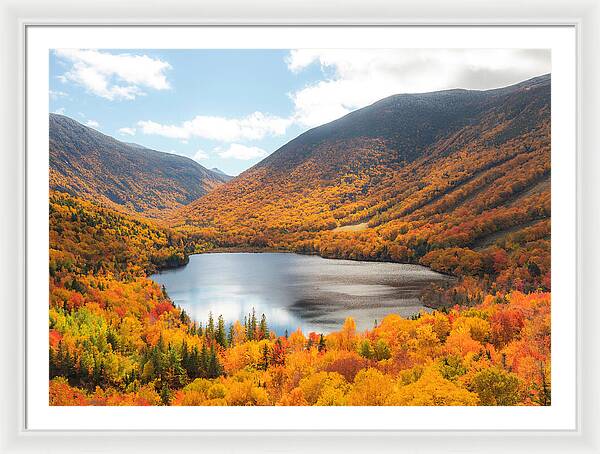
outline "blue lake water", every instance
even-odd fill
[[[154,281],[165,286],[171,299],[182,308],[195,320],[205,323],[211,311],[215,318],[221,314],[227,323],[243,319],[254,307],[258,317],[265,313],[270,329],[282,334],[287,329],[290,333],[299,327],[306,333],[311,331],[326,333],[339,329],[346,317],[353,316],[359,330],[371,328],[376,320],[380,320],[389,313],[397,313],[404,316],[410,316],[425,308],[419,302],[419,295],[423,288],[436,281],[442,281],[449,278],[424,267],[404,264],[325,259],[320,257],[285,253],[208,253],[190,256],[189,264],[183,267],[167,270],[151,276]]]

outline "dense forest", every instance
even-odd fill
[[[242,323],[215,316],[203,322],[193,321],[170,301],[164,289],[145,277],[158,268],[185,263],[184,238],[176,232],[61,193],[52,193],[50,200],[51,231],[50,292],[50,404],[55,405],[513,405],[548,405],[550,401],[550,293],[537,292],[525,294],[518,291],[466,298],[463,304],[405,319],[392,313],[371,330],[358,333],[351,317],[337,331],[324,336],[317,333],[273,333],[265,317],[252,313]]]
[[[50,261],[49,364],[51,405],[547,405],[551,404],[550,323],[551,278],[550,265],[550,76],[544,76],[499,90],[479,91],[462,90],[392,97],[301,135],[246,172],[188,204],[158,195],[168,212],[150,209],[153,200],[120,204],[73,188],[50,188]],[[368,331],[358,332],[351,317],[333,333],[273,332],[263,314],[251,313],[243,320],[225,320],[217,313],[204,320],[193,320],[172,302],[166,291],[147,277],[157,270],[187,264],[188,255],[217,248],[288,251],[336,258],[421,264],[458,278],[423,292],[422,302],[434,310],[405,318],[391,313]]]

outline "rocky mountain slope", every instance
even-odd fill
[[[62,191],[88,199],[100,201],[118,209],[131,211],[150,216],[159,216],[162,212],[187,204],[227,181],[228,177],[205,168],[196,162],[188,158],[145,148],[135,144],[124,143],[81,124],[74,120],[62,115],[50,114],[49,121],[50,189]]]

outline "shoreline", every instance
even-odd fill
[[[286,249],[271,248],[251,247],[235,246],[237,247],[219,247],[208,250],[203,252],[191,254],[188,256],[216,253],[297,253]],[[307,254],[300,254],[303,255],[309,255]]]
[[[413,265],[422,267],[444,276],[453,280],[458,280],[459,277],[439,271],[433,269],[425,265],[419,263],[399,262],[386,260],[368,259],[363,258],[359,259],[344,257],[329,257],[314,253],[298,252],[287,249],[268,247],[269,248],[254,247],[237,246],[233,247],[218,247],[202,252],[192,253],[187,256],[217,253],[254,253],[258,254],[263,253],[278,253],[295,254],[305,256],[315,256],[330,260],[345,260],[354,262],[377,263],[385,263],[407,265]],[[182,266],[188,265],[187,264],[181,265]]]
[[[292,251],[288,249],[284,249],[269,247],[252,247],[237,246],[233,247],[218,247],[205,251],[186,255],[187,261],[179,265],[160,268],[154,273],[145,276],[150,279],[152,275],[175,269],[182,268],[189,264],[190,257],[195,255],[212,254],[224,254],[228,253],[249,254],[275,253],[294,254],[304,256],[314,256],[329,260],[343,260],[355,262],[372,263],[407,265],[411,265],[421,267],[440,275],[451,281],[458,281],[458,277],[434,270],[424,265],[416,263],[409,263],[379,260],[372,260],[347,258],[325,257],[316,253],[305,253]],[[433,304],[422,300],[422,295],[419,295],[419,301],[422,307],[427,310],[438,311],[448,306]]]

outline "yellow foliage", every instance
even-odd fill
[[[470,406],[479,404],[477,395],[459,386],[448,380],[444,379],[435,367],[428,367],[417,381],[403,386],[398,386],[387,402],[388,405],[415,406]]]
[[[386,405],[387,401],[394,390],[394,382],[391,377],[387,376],[375,369],[371,368],[362,370],[356,375],[353,386],[348,396],[348,404],[358,406],[371,406]]]

